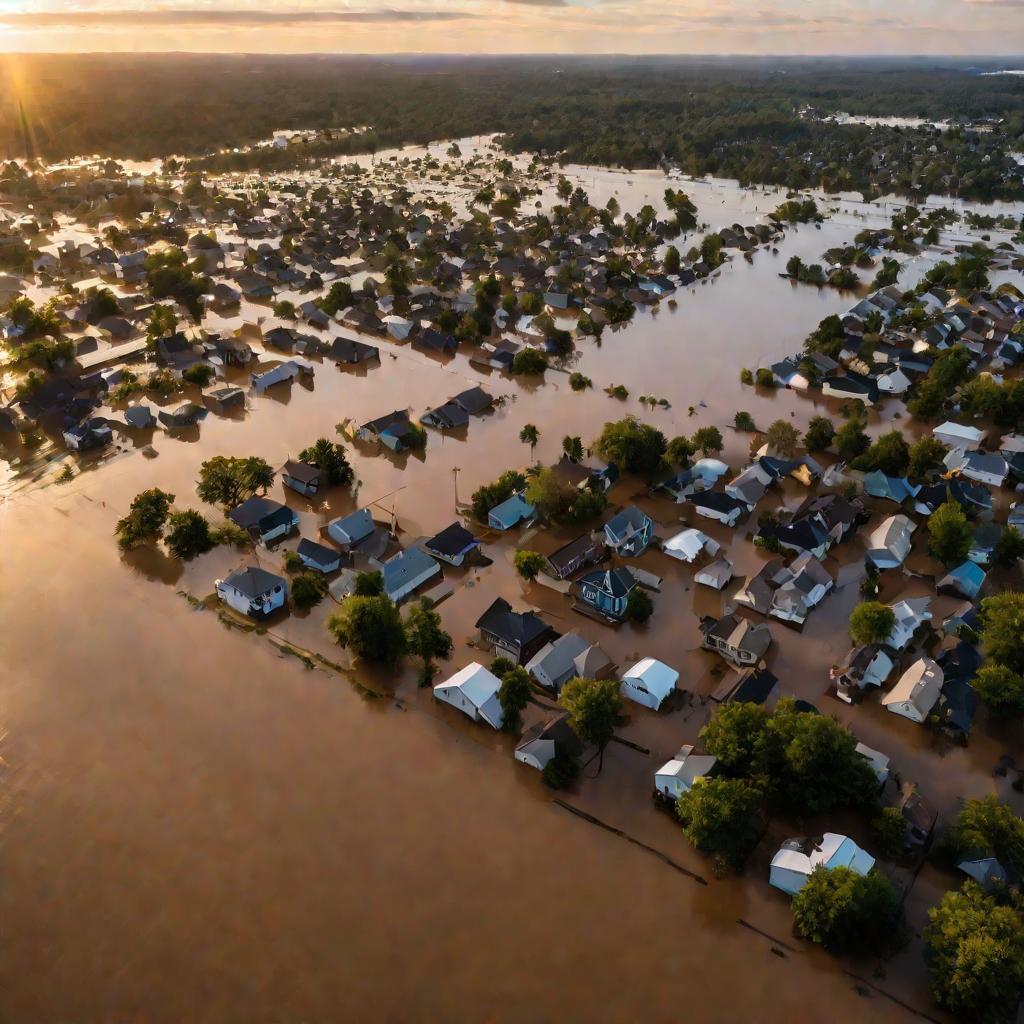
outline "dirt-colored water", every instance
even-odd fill
[[[463,353],[444,365],[403,346],[382,344],[382,365],[360,376],[320,363],[313,385],[254,400],[242,419],[208,418],[194,437],[155,436],[156,460],[131,449],[61,486],[18,489],[0,508],[0,706],[4,784],[0,857],[0,1010],[4,1019],[42,1024],[107,1022],[540,1021],[905,1021],[930,1007],[918,943],[876,979],[873,964],[840,963],[791,938],[788,900],[767,886],[767,860],[779,838],[822,823],[778,823],[741,880],[719,881],[650,798],[653,770],[696,733],[708,713],[699,701],[661,717],[635,707],[621,735],[649,753],[613,743],[599,778],[591,766],[565,799],[708,880],[704,886],[643,849],[556,806],[535,773],[512,761],[513,740],[467,723],[416,688],[413,664],[394,677],[364,672],[359,681],[384,696],[368,697],[344,675],[279,654],[274,636],[344,663],[322,626],[329,605],[272,623],[272,637],[231,631],[180,595],[208,595],[216,578],[253,557],[223,548],[184,566],[152,551],[121,557],[110,534],[136,491],[158,485],[192,506],[198,465],[214,454],[260,454],[276,465],[345,419],[358,423],[404,405],[419,414],[474,382],[509,400],[458,439],[431,433],[425,458],[354,453],[359,494],[330,493],[314,506],[289,493],[308,537],[339,511],[375,500],[381,520],[394,508],[405,540],[434,533],[454,520],[455,500],[530,455],[517,436],[528,421],[542,430],[535,458],[553,463],[566,433],[591,441],[604,421],[634,411],[671,435],[730,421],[740,407],[761,423],[793,414],[802,426],[814,405],[787,392],[764,396],[739,385],[738,372],[793,352],[816,322],[853,301],[833,291],[791,287],[776,276],[791,253],[810,259],[851,236],[850,223],[790,231],[779,254],[736,259],[720,276],[582,349],[579,364],[596,389],[576,395],[557,371],[531,386],[478,372]],[[618,664],[649,654],[678,667],[687,693],[706,696],[721,679],[721,663],[697,649],[696,614],[719,611],[723,597],[694,589],[691,569],[652,552],[641,564],[666,578],[650,625],[613,630],[573,614],[562,596],[537,584],[525,589],[511,568],[516,537],[488,538],[489,568],[446,573],[457,588],[440,609],[457,646],[447,671],[482,656],[469,644],[474,620],[498,593],[540,609],[562,630],[575,629],[601,643]],[[928,733],[868,702],[853,709],[826,696],[828,666],[847,650],[846,620],[858,594],[853,573],[799,634],[775,623],[771,665],[787,690],[839,716],[949,814],[960,797],[995,791],[992,769],[1008,738],[973,737],[970,748],[933,749]],[[683,507],[645,498],[628,479],[612,493],[616,503],[641,500],[667,532]],[[948,880],[930,875],[914,884],[908,906],[915,929]],[[745,573],[761,558],[748,541],[703,523]],[[740,465],[749,439],[729,429],[724,459]],[[626,209],[660,193],[664,180],[640,181]],[[641,393],[669,399],[671,409],[646,412],[635,401]],[[701,211],[717,228],[753,198],[733,195],[721,220]],[[625,383],[632,397],[623,404],[599,389]],[[861,552],[856,541],[837,557],[848,567]],[[275,569],[281,555],[259,553],[260,562]],[[803,495],[794,484],[782,496],[792,505]]]

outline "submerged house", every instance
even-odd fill
[[[297,514],[285,505],[263,496],[254,496],[228,512],[228,518],[235,524],[266,545],[285,536],[298,527],[299,521]]]
[[[525,500],[521,493],[515,493],[488,512],[488,525],[493,529],[504,531],[512,528],[522,522],[531,518],[535,512],[535,507]]]
[[[514,612],[508,602],[502,598],[497,598],[476,622],[482,641],[495,649],[497,653],[507,655],[519,666],[530,661],[547,642],[557,639],[559,634],[531,610],[523,613]]]
[[[573,631],[546,643],[525,666],[527,671],[539,685],[543,686],[557,695],[564,684],[577,677],[586,678],[603,678],[611,667],[611,661],[602,649]]]
[[[689,744],[682,747],[673,758],[661,766],[655,773],[655,796],[675,802],[683,793],[690,791],[697,780],[713,775],[718,759],[712,755],[695,753],[693,745]]]
[[[326,529],[330,538],[345,548],[352,548],[372,536],[376,531],[376,527],[369,509],[363,508],[329,522]]]
[[[621,691],[624,696],[655,711],[659,709],[664,700],[674,692],[679,676],[679,672],[655,658],[644,658],[624,672],[621,679]]]
[[[901,565],[909,554],[912,543],[912,535],[917,527],[906,515],[893,515],[881,523],[867,538],[867,559],[879,570],[895,568]]]
[[[440,565],[425,552],[418,548],[409,548],[399,552],[379,566],[383,579],[384,591],[391,600],[398,603],[411,594],[428,581],[441,574]]]
[[[620,620],[626,616],[629,597],[637,585],[636,579],[628,569],[619,567],[607,570],[599,570],[588,573],[579,579],[576,586],[578,597],[582,602],[608,618]]]
[[[502,682],[481,664],[473,662],[443,682],[434,686],[433,691],[435,699],[453,706],[468,716],[471,720],[484,722],[499,731],[504,723],[503,711],[497,695]]]
[[[564,713],[533,726],[525,732],[515,750],[514,756],[516,760],[540,771],[544,770],[549,762],[559,756],[572,758],[579,757],[583,751],[583,744],[568,723],[568,715]]]
[[[287,596],[287,583],[283,578],[258,567],[249,566],[230,575],[224,579],[216,581],[215,588],[218,598],[240,613],[256,618],[268,615],[285,604]]]
[[[603,526],[607,546],[621,556],[637,556],[643,553],[650,544],[654,534],[654,525],[652,519],[636,506],[629,506],[618,513]]]
[[[835,684],[838,697],[848,703],[852,703],[867,686],[881,686],[892,672],[895,662],[890,651],[880,644],[871,644],[857,647],[852,650],[842,666],[834,665],[830,671],[830,678]]]
[[[568,578],[580,569],[596,564],[605,557],[606,550],[602,535],[584,534],[554,551],[546,557],[546,572],[555,579],[562,580]]]
[[[923,723],[938,700],[941,692],[944,678],[943,671],[938,664],[929,658],[922,657],[907,669],[893,688],[883,698],[881,702],[888,710],[918,723]]]
[[[332,573],[340,568],[341,562],[341,554],[335,549],[303,537],[297,546],[297,554],[307,568],[326,574]]]
[[[285,464],[282,470],[282,483],[298,493],[308,496],[312,496],[318,493],[322,480],[322,472],[319,466],[311,463],[289,459]]]
[[[398,410],[363,424],[355,431],[355,438],[365,442],[378,442],[395,453],[407,450],[411,446],[410,439],[414,432],[407,410]]]
[[[834,833],[826,833],[818,839],[804,838],[786,840],[772,859],[770,871],[770,884],[792,896],[802,888],[816,867],[820,866],[830,870],[839,867],[845,867],[861,875],[867,875],[874,866],[876,860],[848,837]]]
[[[757,664],[766,654],[772,643],[772,636],[767,624],[755,625],[733,614],[728,614],[717,620],[710,617],[700,620],[701,644],[705,649],[713,651],[739,667],[745,667]]]
[[[454,566],[461,566],[470,553],[479,547],[479,542],[472,533],[457,522],[452,524],[422,544],[431,556]]]

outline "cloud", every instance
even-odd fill
[[[411,10],[389,8],[373,11],[345,10],[341,11],[223,9],[177,9],[111,10],[107,9],[23,12],[0,12],[0,23],[26,29],[120,25],[168,26],[201,25],[243,27],[257,27],[282,24],[373,24],[403,22],[455,21],[476,18],[473,13],[465,11]]]
[[[506,3],[523,6],[540,7],[565,7],[569,6],[567,0],[505,0]]]

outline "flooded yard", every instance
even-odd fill
[[[520,429],[538,426],[537,463],[557,463],[566,434],[592,444],[604,422],[633,413],[671,437],[716,424],[725,436],[724,462],[745,464],[750,437],[727,427],[742,408],[761,426],[784,416],[802,430],[811,415],[839,416],[835,401],[741,386],[740,368],[764,366],[794,351],[823,317],[849,309],[857,295],[780,280],[790,255],[812,263],[864,227],[888,224],[892,204],[820,199],[833,214],[820,226],[788,227],[776,253],[763,248],[637,315],[632,323],[580,343],[574,364],[528,382],[477,368],[465,350],[444,361],[382,339],[380,364],[354,373],[316,360],[314,378],[250,399],[244,416],[208,416],[197,431],[118,438],[116,449],[63,485],[51,484],[59,462],[26,479],[10,468],[0,503],[0,734],[4,793],[0,829],[0,916],[8,935],[0,955],[0,1010],[11,1021],[265,1022],[271,1024],[358,1019],[480,1021],[902,1021],[935,1019],[917,939],[877,977],[874,964],[839,961],[792,937],[789,900],[767,885],[767,863],[779,840],[820,822],[776,822],[741,879],[720,879],[651,798],[653,772],[685,742],[694,742],[727,670],[700,646],[699,616],[722,613],[727,597],[694,584],[693,568],[651,551],[642,567],[664,578],[650,623],[612,628],[575,613],[561,592],[517,577],[511,555],[538,537],[483,533],[488,566],[444,570],[455,592],[438,608],[456,646],[440,677],[490,653],[479,649],[475,621],[497,595],[599,643],[621,670],[642,656],[658,657],[681,671],[679,707],[657,715],[633,704],[598,776],[594,762],[560,799],[609,828],[574,814],[512,757],[513,738],[474,726],[419,687],[411,658],[396,674],[352,667],[323,627],[333,602],[271,620],[265,634],[230,628],[201,602],[224,574],[253,561],[280,572],[281,551],[220,549],[187,563],[146,548],[122,556],[112,533],[136,492],[158,486],[194,508],[199,463],[216,455],[259,455],[276,467],[316,440],[402,407],[418,415],[477,383],[502,402],[456,435],[429,430],[426,453],[395,455],[356,443],[347,447],[359,484],[306,500],[276,483],[270,495],[295,509],[308,538],[340,514],[369,504],[378,522],[396,521],[403,544],[441,531],[477,487],[531,460]],[[946,817],[967,797],[996,792],[1020,809],[1021,800],[994,771],[1004,750],[1021,760],[1020,736],[973,735],[969,747],[949,746],[870,700],[851,708],[829,694],[828,667],[846,654],[865,545],[856,536],[826,561],[840,583],[800,633],[773,620],[770,665],[785,690],[849,724],[864,743],[888,753]],[[665,536],[694,524],[721,542],[740,579],[768,558],[752,545],[753,519],[730,532],[624,478],[611,492],[611,507],[641,504]],[[675,178],[713,229],[766,217],[784,194]],[[666,176],[568,168],[599,206],[614,194],[625,211],[662,202]],[[913,930],[951,881],[931,867],[903,879]],[[899,282],[909,288],[939,253],[911,259]],[[574,393],[566,370],[585,372],[594,388]],[[808,492],[791,481],[781,496],[793,508]],[[941,597],[932,606],[936,624],[957,602]],[[311,668],[280,645],[324,658]],[[244,303],[243,320],[268,315],[267,307]],[[640,406],[639,395],[667,399],[667,409]],[[542,543],[572,539],[572,531],[549,531]],[[630,391],[625,401],[603,393],[617,383]],[[929,564],[921,529],[914,553]]]

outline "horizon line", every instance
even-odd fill
[[[613,58],[656,59],[669,58],[733,58],[778,60],[813,59],[912,60],[943,59],[960,61],[983,60],[1000,62],[1014,59],[1024,61],[1024,51],[1017,53],[975,53],[915,52],[885,54],[844,51],[813,53],[787,52],[760,53],[736,51],[709,52],[689,51],[640,52],[610,51],[583,53],[572,51],[386,51],[347,51],[321,50],[286,52],[253,50],[90,50],[0,50],[0,57],[152,56],[255,57],[274,57],[283,59],[317,57],[366,57],[370,58],[437,57],[466,59],[479,58],[577,58],[583,60]]]

